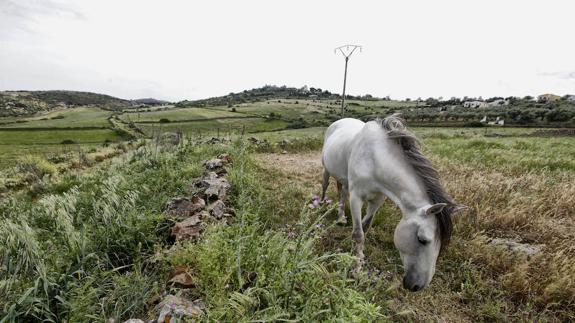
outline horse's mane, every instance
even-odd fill
[[[424,186],[429,198],[433,204],[438,203],[446,203],[447,205],[441,212],[436,214],[438,222],[438,230],[442,249],[448,245],[452,234],[453,228],[451,217],[457,206],[449,195],[445,191],[440,182],[438,173],[431,163],[422,153],[419,146],[419,142],[415,135],[407,130],[403,120],[399,116],[399,114],[394,114],[383,119],[379,118],[375,120],[387,133],[388,137],[396,142],[401,146],[405,154],[406,159],[412,167]]]

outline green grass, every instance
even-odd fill
[[[0,169],[14,165],[19,158],[29,154],[35,155],[58,154],[70,152],[76,152],[80,149],[85,150],[94,147],[103,143],[107,140],[112,141],[121,140],[114,131],[106,129],[90,129],[88,130],[56,130],[28,131],[24,130],[12,131],[4,131],[0,130]],[[60,143],[67,139],[72,140],[78,144],[64,145]]]
[[[280,120],[268,120],[260,118],[244,118],[240,119],[229,119],[207,120],[202,120],[190,122],[178,122],[147,124],[136,124],[148,134],[163,132],[171,132],[180,131],[191,136],[197,136],[201,131],[202,135],[215,135],[219,131],[221,136],[227,136],[230,131],[232,135],[238,135],[244,128],[246,133],[253,133],[286,128],[287,122]]]
[[[89,108],[83,107],[81,108],[77,108],[52,111],[48,113],[26,118],[18,118],[18,123],[3,124],[2,127],[9,128],[70,128],[93,127],[111,127],[107,119],[113,112],[104,110],[97,108]],[[3,120],[0,122],[13,121],[13,119],[11,120]]]
[[[63,139],[71,139],[78,143],[103,143],[106,139],[111,140],[116,140],[118,139],[114,131],[107,129],[91,129],[89,130],[51,130],[29,131],[24,130],[20,131],[4,131],[0,130],[0,145],[23,145],[54,144],[60,143]]]
[[[180,109],[169,109],[161,111],[125,113],[121,115],[122,120],[136,122],[158,122],[162,119],[167,119],[172,122],[175,122],[183,120],[196,120],[220,118],[231,117],[240,117],[243,115],[227,111],[230,109],[220,109],[192,108],[184,108]]]

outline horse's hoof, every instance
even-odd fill
[[[362,272],[364,263],[364,260],[358,260],[355,267],[353,268],[351,272],[351,276],[356,279],[359,277],[361,272]]]

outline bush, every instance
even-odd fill
[[[161,118],[159,121],[159,123],[170,123],[170,120],[166,118]]]
[[[69,139],[65,139],[61,141],[61,144],[65,144],[63,145],[70,144],[75,144],[77,143],[73,140]]]
[[[468,122],[464,124],[464,127],[484,127],[485,125],[484,123],[477,121],[470,121],[472,122]]]
[[[56,174],[58,170],[56,166],[48,161],[38,156],[28,155],[18,161],[16,168],[21,173],[30,180],[39,179],[43,178],[46,175],[52,175]]]

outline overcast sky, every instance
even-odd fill
[[[100,92],[128,99],[150,97],[172,100],[195,99],[226,94],[269,84],[318,87],[340,93],[342,84],[344,61],[342,56],[334,53],[334,47],[349,43],[363,45],[363,51],[355,53],[350,60],[347,93],[406,98],[429,97],[534,95],[544,93],[575,94],[575,1],[520,1],[487,0],[477,1],[309,1],[191,1],[91,0],[64,1],[0,0],[0,90],[38,90],[61,89]]]

